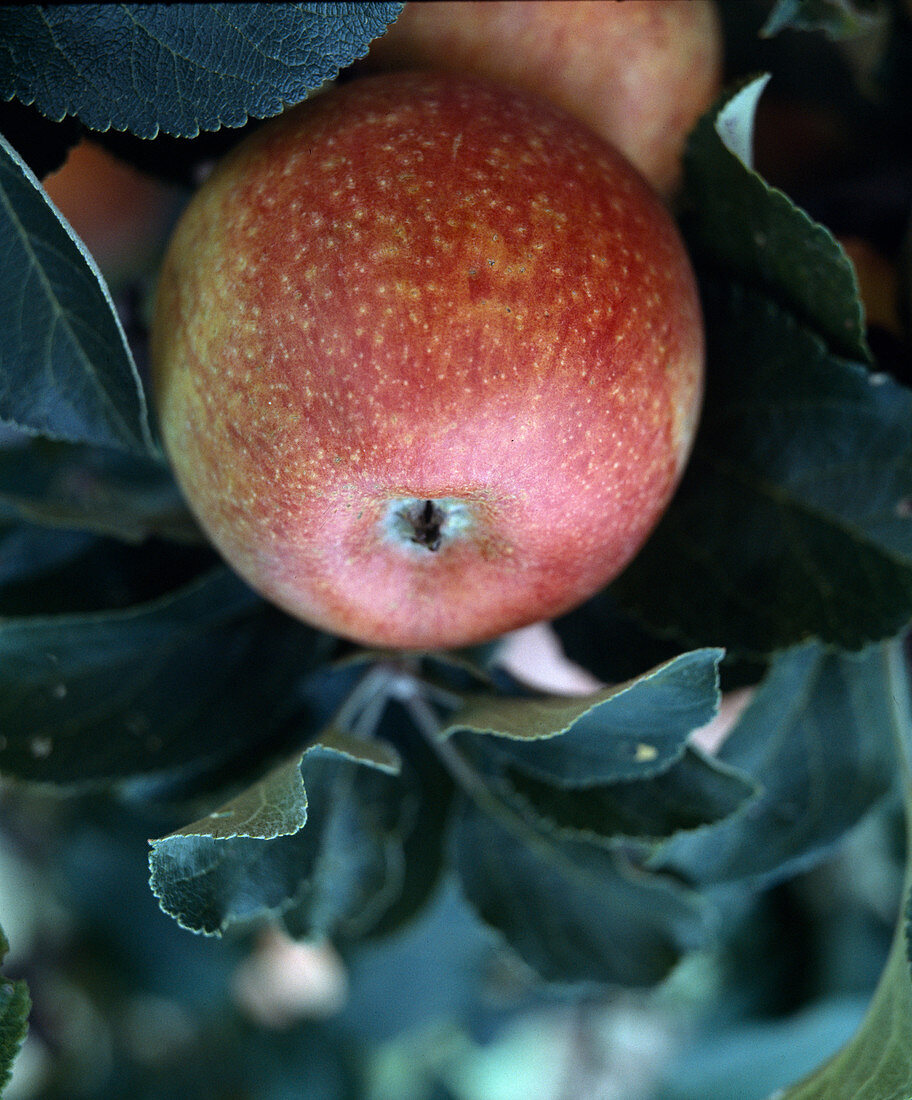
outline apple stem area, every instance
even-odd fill
[[[473,525],[472,513],[467,503],[457,498],[426,499],[411,497],[391,500],[388,504],[382,521],[386,536],[399,546],[408,550],[413,548],[434,553],[438,552],[444,545],[467,532]]]

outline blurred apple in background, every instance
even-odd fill
[[[147,272],[163,247],[183,200],[181,189],[157,181],[119,160],[95,143],[83,139],[72,150],[61,168],[41,181],[49,197],[89,250],[109,284],[116,286],[120,281]]]
[[[600,136],[616,145],[665,197],[672,193],[680,180],[682,152],[687,133],[718,92],[722,71],[722,38],[718,15],[712,0],[532,0],[505,2],[410,3],[384,36],[373,43],[367,58],[356,67],[358,71],[418,68],[442,69],[487,77],[545,96],[589,125]]]
[[[840,237],[840,243],[851,261],[855,270],[868,326],[878,326],[897,336],[903,335],[898,307],[899,299],[899,283],[897,265],[866,240],[859,237]]]

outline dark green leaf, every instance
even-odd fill
[[[445,734],[489,734],[498,738],[497,751],[530,772],[549,780],[575,785],[598,784],[626,778],[640,778],[664,772],[683,754],[688,734],[711,719],[718,704],[718,664],[722,656],[721,650],[707,649],[686,653],[630,682],[582,698],[544,697],[529,699],[487,695],[470,696],[450,720]]]
[[[28,432],[60,440],[108,446],[147,456],[155,453],[142,386],[111,299],[95,263],[49,203],[37,180],[6,141],[0,136],[0,328],[4,335],[0,353],[0,418]]]
[[[395,704],[388,708],[378,731],[378,737],[388,736],[404,742],[402,779],[412,810],[410,825],[404,832],[402,840],[402,878],[399,895],[372,926],[364,931],[372,936],[385,937],[416,917],[426,906],[437,889],[445,867],[447,832],[454,787],[452,780],[426,742]]]
[[[12,1064],[26,1036],[28,1028],[28,1016],[31,1004],[26,984],[21,980],[11,981],[0,975],[0,1095],[10,1077]],[[8,952],[9,946],[0,928],[0,964]]]
[[[147,139],[160,132],[193,138],[202,130],[242,126],[249,117],[266,118],[299,101],[361,55],[402,9],[400,3],[215,4],[28,6],[0,9],[0,96],[34,104],[55,121],[70,113],[95,130],[129,130]]]
[[[0,773],[25,779],[66,784],[158,775],[182,768],[188,777],[245,753],[257,760],[281,731],[296,704],[293,687],[327,651],[328,638],[270,608],[227,570],[221,570],[159,601],[122,611],[80,616],[62,616],[0,621]]]
[[[350,745],[343,754],[318,743],[293,762],[286,763],[220,811],[151,845],[151,885],[163,908],[189,930],[218,935],[231,925],[273,913],[284,913],[286,921],[301,935],[349,934],[364,924],[370,926],[398,895],[401,884],[401,826],[408,809],[398,780],[375,766],[376,754],[369,749],[358,758]]]
[[[582,835],[589,840],[628,838],[646,841],[670,837],[678,832],[694,830],[727,818],[755,796],[757,789],[743,774],[688,747],[678,762],[665,772],[653,777],[587,787],[557,787],[512,768],[507,773],[512,790],[534,814],[562,832]]]
[[[895,773],[896,716],[888,647],[875,646],[858,655],[840,655],[810,643],[778,656],[746,711],[719,751],[719,760],[751,776],[761,786],[761,794],[741,813],[696,834],[671,838],[655,865],[678,872],[700,885],[749,879],[755,887],[790,875],[818,860],[890,789]]]
[[[486,922],[500,931],[521,957],[544,979],[561,982],[594,982],[636,986],[648,986],[664,978],[685,950],[697,946],[703,935],[703,910],[698,898],[674,883],[635,868],[621,850],[546,833],[517,815],[495,816],[466,799],[457,818],[455,837],[455,863],[467,898]]]
[[[832,39],[848,38],[867,32],[880,20],[886,18],[885,6],[866,0],[778,0],[761,31],[761,36],[770,37],[786,29],[815,31],[823,31]]]
[[[768,186],[750,167],[754,112],[767,78],[762,77],[744,86],[701,120],[691,138],[685,161],[687,200],[686,236],[698,268],[708,267],[761,291],[779,301],[839,354],[863,360],[871,359],[865,336],[864,316],[853,266],[829,230],[814,222],[783,193]]]
[[[714,642],[736,654],[760,656],[813,637],[851,650],[895,635],[912,616],[912,394],[886,377],[829,354],[819,340],[767,300],[741,289],[713,287],[707,295],[709,370],[706,408],[695,451],[680,491],[645,549],[612,587],[616,598],[659,630],[678,637],[683,644]]]
[[[130,542],[139,542],[153,534],[189,543],[202,541],[202,535],[187,509],[170,471],[159,463],[111,450],[33,439],[18,447],[0,450],[0,517],[25,519],[33,522],[116,537]]]

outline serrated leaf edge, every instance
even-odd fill
[[[81,239],[47,194],[37,177],[8,141],[0,133],[0,145],[54,216],[82,257],[97,284],[108,307],[117,332],[120,337],[128,366],[135,386],[140,408],[139,429],[143,449],[129,448],[125,442],[112,441],[112,446],[163,462],[163,453],[154,440],[150,424],[148,399],[124,330],[105,279],[93,257]],[[32,436],[85,444],[86,440],[46,432],[3,418],[4,422]],[[133,429],[124,419],[120,411],[107,400],[108,396],[104,388],[99,387],[116,421],[124,425],[124,439],[136,437]],[[41,266],[36,259],[34,267],[44,282]],[[12,221],[19,223],[14,210],[9,210]],[[21,235],[23,240],[29,240],[23,229]],[[73,335],[75,345],[81,347],[79,340]],[[0,191],[0,198],[6,206],[5,198]]]

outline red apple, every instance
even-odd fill
[[[710,105],[719,90],[722,71],[722,33],[714,0],[553,0],[514,2],[471,2],[408,3],[399,19],[372,46],[366,59],[358,64],[362,71],[427,68],[444,69],[496,79],[542,95],[571,112],[620,149],[661,193],[669,196],[680,180],[683,145],[696,120]]]
[[[598,590],[621,570],[645,540],[673,492],[691,443],[701,390],[703,339],[694,275],[675,227],[660,200],[622,156],[556,107],[505,87],[444,74],[389,74],[342,85],[287,112],[244,141],[212,174],[183,214],[163,265],[152,336],[153,375],[163,438],[189,502],[225,558],[258,590],[296,616],[362,643],[395,648],[442,648],[474,643],[567,610]]]

